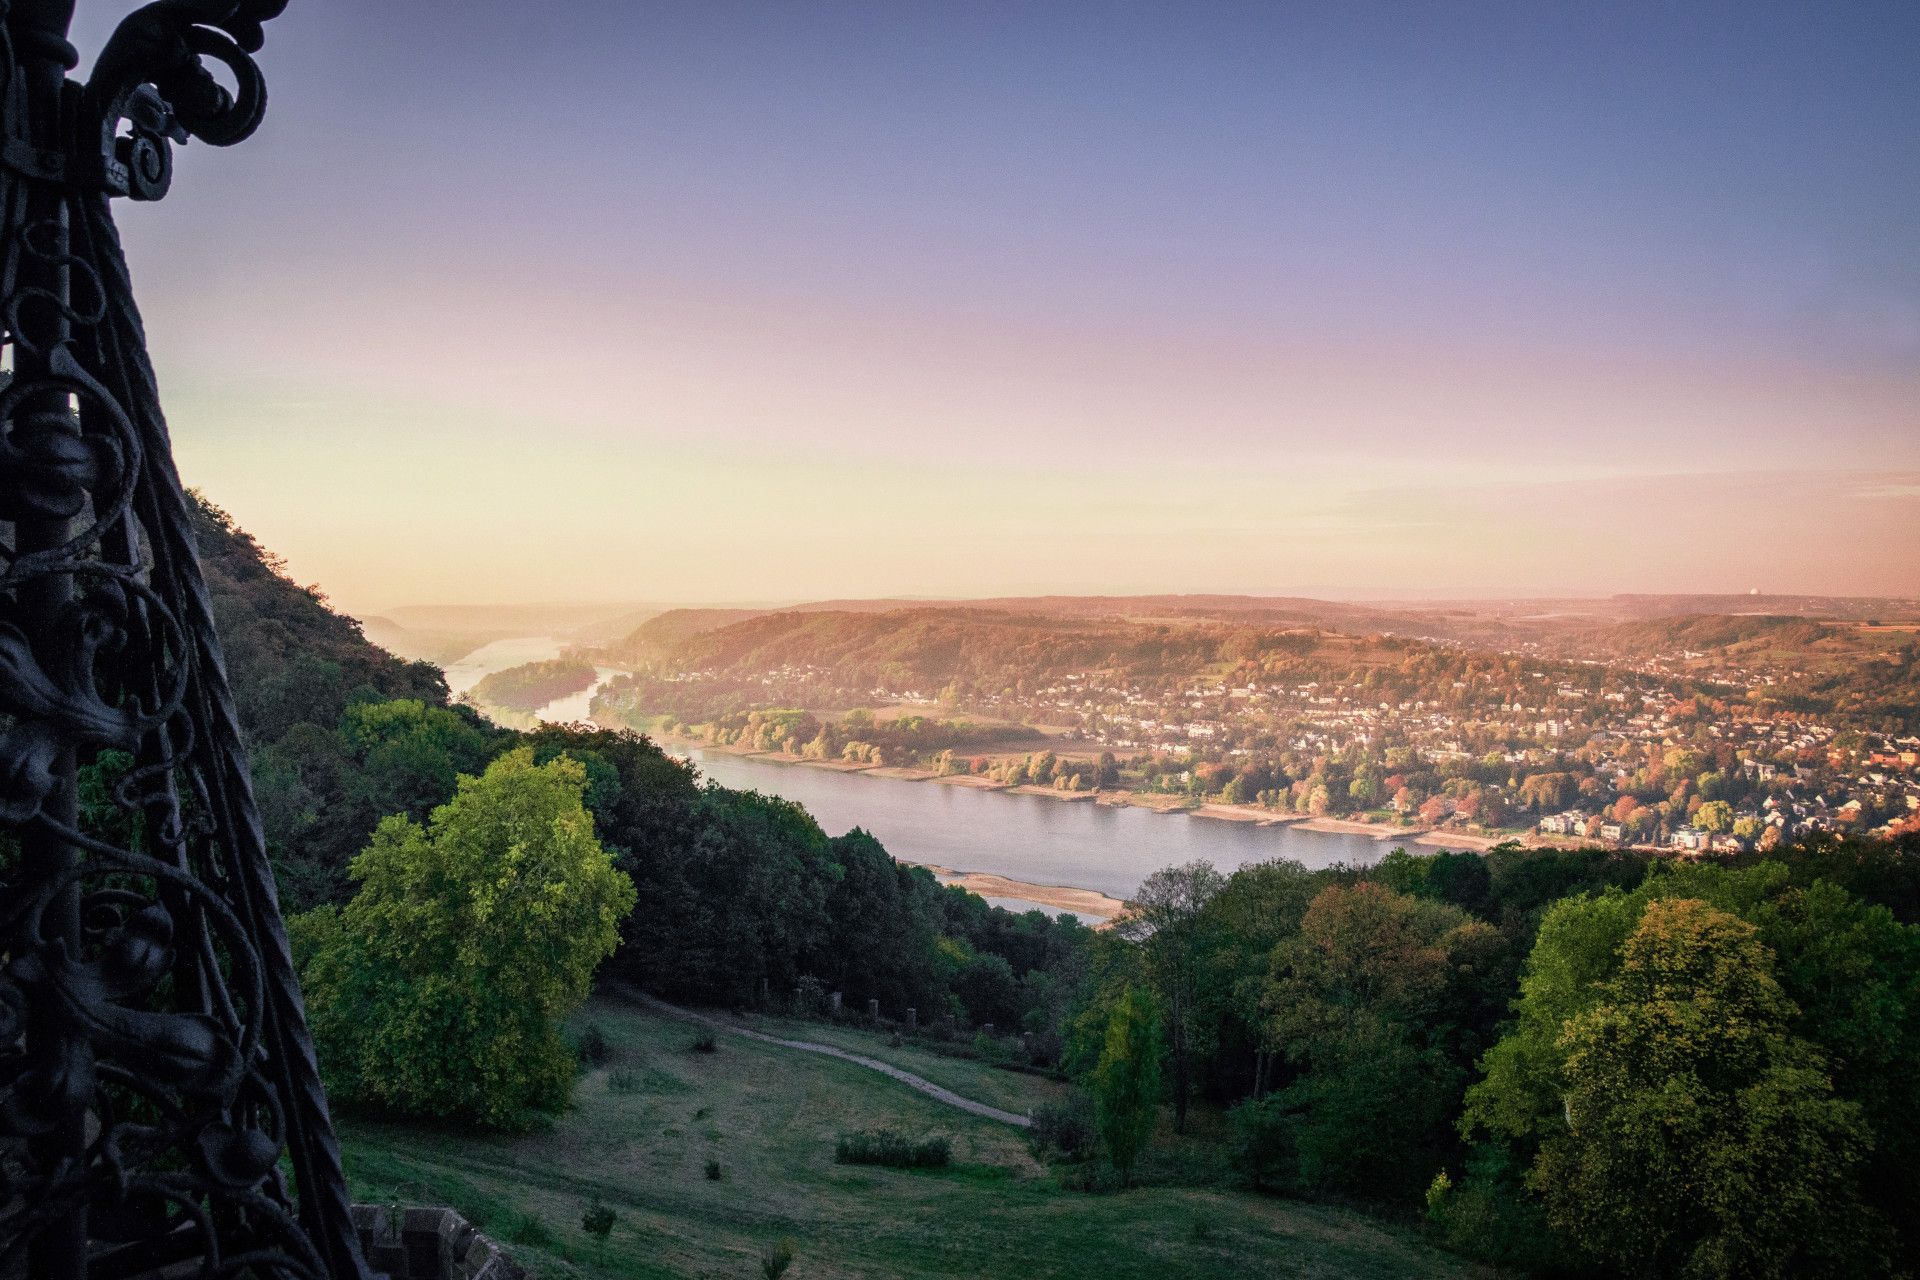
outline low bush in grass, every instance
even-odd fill
[[[1484,1146],[1475,1150],[1458,1185],[1444,1170],[1435,1177],[1426,1195],[1428,1224],[1451,1250],[1476,1260],[1531,1274],[1562,1274],[1570,1270],[1570,1262],[1546,1222],[1544,1212],[1524,1188],[1522,1171],[1503,1147]]]
[[[1285,1191],[1294,1189],[1298,1181],[1297,1115],[1275,1095],[1261,1100],[1247,1100],[1235,1106],[1229,1114],[1232,1131],[1232,1158],[1234,1167],[1246,1184],[1257,1191]]]
[[[836,1161],[845,1164],[876,1165],[897,1168],[941,1168],[951,1164],[951,1142],[943,1135],[916,1141],[890,1129],[841,1133],[836,1144]]]
[[[616,1094],[628,1095],[640,1092],[643,1087],[643,1081],[637,1072],[627,1069],[618,1069],[609,1074],[607,1081],[609,1091]]]
[[[597,1023],[589,1023],[582,1031],[577,1046],[578,1057],[588,1067],[598,1067],[609,1061],[613,1055],[613,1050],[603,1031]]]
[[[1107,1161],[1091,1159],[1062,1166],[1058,1174],[1060,1185],[1065,1190],[1095,1195],[1104,1195],[1120,1190],[1124,1182]]]
[[[795,1254],[795,1246],[791,1239],[783,1239],[763,1247],[760,1260],[762,1280],[780,1280],[793,1262]]]
[[[975,1034],[970,1046],[971,1056],[978,1060],[994,1066],[1010,1064],[1015,1060],[1007,1039],[989,1035],[983,1031]]]
[[[555,1239],[550,1231],[540,1219],[530,1214],[522,1214],[514,1221],[507,1234],[508,1243],[551,1250],[555,1245]]]
[[[711,1031],[698,1034],[690,1043],[688,1047],[690,1052],[702,1054],[711,1054],[717,1052],[717,1043],[714,1035]]]
[[[1043,1160],[1080,1161],[1092,1157],[1098,1150],[1098,1137],[1091,1103],[1083,1096],[1076,1095],[1065,1103],[1040,1105],[1032,1111],[1029,1141],[1035,1156]]]

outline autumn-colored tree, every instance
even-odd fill
[[[1297,933],[1277,947],[1263,1002],[1265,1039],[1280,1048],[1299,1074],[1279,1099],[1292,1114],[1300,1181],[1305,1190],[1374,1196],[1409,1196],[1425,1186],[1450,1140],[1449,1115],[1473,1056],[1501,1012],[1499,995],[1511,977],[1503,962],[1507,946],[1494,929],[1454,908],[1364,882],[1353,887],[1329,886],[1310,902]],[[1433,1034],[1444,1024],[1450,1044]]]

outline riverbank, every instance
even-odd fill
[[[662,745],[692,761],[705,776],[722,785],[759,791],[803,804],[827,832],[835,834],[858,827],[875,835],[898,860],[998,876],[1006,883],[982,881],[969,888],[1007,908],[1080,911],[1089,923],[1110,919],[1148,876],[1166,867],[1207,860],[1224,871],[1280,858],[1311,868],[1372,865],[1397,844],[1413,849],[1424,832],[1381,821],[1332,827],[1303,815],[1151,791],[1066,791],[1045,787],[1012,787],[977,773],[925,776],[928,771],[798,759],[793,753],[726,747],[661,734]],[[1427,835],[1422,849],[1483,847],[1483,837],[1456,839],[1449,834]],[[1040,890],[1048,887],[1090,892],[1105,900],[1080,904]],[[881,784],[855,780],[853,775],[882,778]]]
[[[1250,823],[1261,825],[1276,825],[1293,819],[1251,806],[1214,803],[1203,803],[1199,807],[1188,810],[1189,816],[1222,821]]]
[[[1402,828],[1386,824],[1325,817],[1312,817],[1300,822],[1297,829],[1332,834],[1356,835],[1375,840],[1397,840],[1412,841],[1425,832],[1423,828]]]
[[[1126,902],[1097,891],[1063,886],[1033,884],[994,873],[958,871],[939,865],[909,862],[905,865],[919,865],[930,871],[944,884],[955,885],[983,897],[1015,899],[1045,907],[1096,917],[1105,925],[1125,911]]]
[[[1414,837],[1414,843],[1429,847],[1484,851],[1505,843],[1524,841],[1523,834],[1481,835],[1452,831],[1430,831]]]
[[[1171,813],[1192,811],[1195,803],[1185,796],[1151,792],[1138,792],[1126,790],[1112,790],[1097,792],[1097,803],[1109,807],[1126,807],[1143,809],[1157,813]]]

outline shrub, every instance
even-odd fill
[[[717,1040],[711,1031],[700,1032],[690,1043],[688,1047],[690,1052],[705,1054],[711,1054],[717,1052]]]
[[[1014,1059],[1006,1040],[997,1036],[991,1036],[982,1031],[976,1033],[970,1045],[972,1056],[980,1060],[996,1066],[1008,1064]]]
[[[530,1214],[521,1214],[512,1224],[507,1235],[508,1243],[551,1250],[556,1243],[551,1233],[540,1219]]]
[[[1068,1165],[1060,1171],[1059,1180],[1063,1189],[1091,1194],[1104,1194],[1118,1189],[1119,1179],[1109,1164],[1094,1159]]]
[[[795,1252],[794,1243],[790,1240],[784,1238],[777,1242],[764,1246],[761,1255],[761,1274],[765,1280],[779,1280],[792,1264]]]
[[[826,985],[818,979],[810,976],[803,976],[796,981],[794,1003],[795,1011],[804,1014],[817,1016],[825,1011],[828,1003]]]
[[[1091,1077],[1096,1104],[1096,1119],[1109,1157],[1123,1183],[1153,1132],[1160,1091],[1159,1065],[1163,1042],[1161,1018],[1157,1003],[1147,988],[1131,987],[1117,1002],[1108,1019],[1101,1055]]]
[[[1298,1178],[1298,1158],[1295,1133],[1295,1117],[1277,1094],[1266,1098],[1241,1102],[1230,1111],[1229,1117],[1233,1130],[1233,1163],[1238,1173],[1256,1190],[1278,1190],[1293,1186]]]
[[[1069,1102],[1061,1104],[1044,1104],[1033,1111],[1028,1140],[1037,1158],[1077,1161],[1093,1156],[1097,1146],[1097,1133],[1091,1106],[1083,1096],[1075,1095]]]
[[[705,1163],[705,1176],[708,1181],[721,1181],[725,1175],[719,1159],[709,1157]]]
[[[1474,1149],[1463,1175],[1457,1183],[1444,1171],[1436,1175],[1426,1194],[1426,1219],[1449,1249],[1479,1261],[1527,1272],[1553,1272],[1565,1269],[1569,1261],[1561,1253],[1540,1203],[1526,1191],[1510,1152],[1491,1143]]]
[[[612,1058],[612,1048],[598,1024],[591,1023],[582,1031],[578,1044],[578,1053],[581,1060],[588,1065],[595,1067],[603,1065]]]
[[[582,1229],[595,1238],[600,1251],[604,1252],[606,1241],[616,1221],[616,1214],[611,1208],[596,1198],[584,1211],[581,1220]]]
[[[947,1166],[951,1160],[951,1143],[944,1135],[928,1138],[917,1142],[891,1130],[875,1130],[841,1134],[836,1145],[836,1159],[839,1163],[874,1165],[898,1168],[937,1168]]]
[[[641,1077],[635,1072],[624,1068],[610,1072],[607,1082],[609,1091],[616,1094],[626,1095],[640,1092],[642,1087]]]

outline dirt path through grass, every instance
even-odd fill
[[[790,1049],[834,1057],[882,1073],[941,1103],[978,1116],[1021,1128],[1031,1127],[1030,1118],[961,1096],[920,1076],[888,1063],[827,1044],[811,1041],[781,1038],[747,1028],[726,1020],[674,1005],[622,985],[618,990],[628,999],[661,1014],[700,1024],[727,1033]]]

